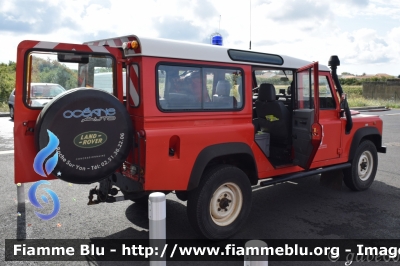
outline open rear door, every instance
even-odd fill
[[[80,100],[74,98],[74,88],[93,88],[96,83],[105,85],[100,89],[100,94],[105,95],[106,101],[114,99],[117,106],[123,100],[122,85],[122,52],[118,48],[75,44],[32,41],[22,41],[18,46],[17,55],[14,130],[15,164],[15,183],[23,183],[56,178],[56,174],[49,170],[56,169],[59,176],[63,172],[57,169],[61,163],[66,163],[71,170],[84,174],[105,169],[99,162],[99,169],[95,169],[97,164],[84,168],[81,163],[71,163],[76,156],[83,163],[88,156],[84,157],[85,152],[95,150],[96,146],[102,145],[102,149],[106,148],[113,136],[109,134],[107,142],[103,145],[107,136],[100,135],[99,130],[83,130],[86,125],[97,129],[102,122],[105,128],[112,127],[111,122],[107,124],[111,119],[118,120],[118,110],[96,104],[96,90],[80,89],[86,90],[89,95],[83,107],[76,107],[71,103],[71,107],[63,110],[54,110],[50,114],[64,119],[52,119],[64,127],[62,135],[70,134],[68,142],[64,141],[65,153],[71,147],[79,150],[67,160],[60,152],[60,144],[45,140],[46,149],[40,147],[35,139],[35,129],[43,114],[42,110],[67,94],[71,95],[72,102]],[[100,80],[100,73],[111,73],[107,82]],[[77,125],[83,125],[81,129],[67,124],[72,121]],[[35,167],[34,162],[35,156],[41,160]],[[109,156],[101,159],[113,161],[114,157]],[[53,131],[55,132],[61,127],[55,126]],[[41,156],[37,155],[39,151],[43,151]],[[51,133],[45,138],[51,138]],[[108,166],[109,162],[102,163]]]
[[[293,123],[292,128],[293,136],[294,158],[294,163],[305,169],[309,169],[310,166],[319,147],[321,141],[322,133],[321,125],[319,123],[319,102],[318,79],[318,62],[313,63],[301,68],[296,73],[296,79],[295,108],[293,114]]]

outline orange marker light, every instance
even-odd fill
[[[139,47],[137,46],[139,46],[137,41],[132,41],[131,44],[131,49],[135,49]]]

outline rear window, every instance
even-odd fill
[[[47,104],[53,98],[62,93],[71,89],[84,87],[87,88],[95,88],[100,89],[112,94],[116,93],[116,76],[114,70],[114,58],[110,55],[77,53],[73,51],[69,52],[64,51],[62,52],[53,51],[49,52],[37,51],[32,51],[27,54],[25,84],[24,97],[26,105],[30,107],[40,108]]]

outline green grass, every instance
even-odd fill
[[[360,96],[358,97],[349,97],[348,100],[349,107],[356,107],[375,106],[384,106],[390,108],[400,108],[400,101],[389,100],[375,99],[367,99]]]
[[[376,99],[369,99],[362,97],[362,85],[345,85],[343,86],[343,90],[347,95],[348,103],[350,107],[356,107],[377,106],[384,106],[390,108],[400,108],[400,101]]]
[[[347,94],[348,98],[355,97],[361,97],[362,95],[362,85],[345,85],[343,86],[342,87],[344,92]]]

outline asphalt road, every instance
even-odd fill
[[[398,162],[400,155],[400,109],[366,114],[380,115],[384,122],[384,132],[383,141],[388,149],[387,154],[379,154],[379,165],[375,181],[369,190],[362,192],[352,192],[343,185],[340,191],[320,186],[318,177],[310,177],[266,188],[254,188],[252,209],[246,227],[233,237],[243,239],[400,239],[400,182],[399,178],[400,166]],[[74,185],[58,180],[51,181],[50,189],[56,192],[60,200],[61,208],[60,213],[54,219],[47,221],[41,220],[34,214],[35,208],[27,199],[24,209],[17,210],[17,188],[14,184],[13,123],[9,118],[0,117],[0,176],[1,180],[0,193],[3,197],[0,206],[0,235],[3,240],[20,238],[35,239],[87,239],[110,238],[133,239],[149,237],[148,228],[147,208],[129,201],[110,204],[87,205],[89,190],[96,185]],[[167,238],[198,238],[187,220],[185,203],[177,199],[172,193],[167,198]],[[0,265],[150,265],[146,262],[102,262],[90,261],[69,263],[63,262],[4,262],[4,241],[0,241]],[[269,265],[332,265],[332,262],[269,262]],[[197,262],[169,262],[168,265],[226,265],[226,263]],[[24,184],[26,193],[32,184]],[[243,263],[229,263],[229,265],[243,265]],[[382,265],[382,263],[368,263],[368,265]],[[333,265],[344,265],[344,262],[337,262]],[[364,265],[355,262],[351,265]]]

